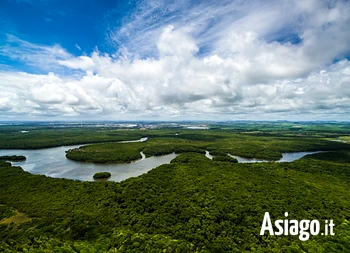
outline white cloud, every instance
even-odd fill
[[[190,57],[199,50],[193,39],[187,35],[178,31],[174,31],[174,27],[169,24],[163,31],[157,43],[157,47],[160,55],[160,57],[168,56],[185,57]]]
[[[24,47],[11,51],[7,45],[0,48],[0,53],[12,57],[18,57],[26,63],[42,67],[41,59],[47,64],[72,71],[85,71],[82,75],[61,75],[54,73],[39,75],[4,71],[0,72],[0,110],[3,115],[24,114],[35,117],[42,115],[60,117],[76,117],[118,119],[158,118],[163,119],[177,118],[202,119],[300,119],[312,114],[317,119],[341,119],[350,120],[348,113],[350,106],[350,62],[343,57],[350,52],[349,12],[350,6],[345,2],[335,2],[331,7],[318,1],[285,1],[280,3],[255,1],[249,6],[242,2],[212,4],[208,1],[190,9],[185,1],[169,7],[166,21],[158,24],[158,20],[164,20],[164,14],[154,15],[165,6],[157,2],[151,1],[140,7],[139,18],[135,15],[119,30],[114,33],[114,40],[127,35],[137,40],[125,42],[124,54],[107,55],[96,50],[89,55],[74,57],[59,46],[38,46],[13,37],[14,42]],[[279,38],[285,29],[301,39],[301,43],[292,43]],[[145,52],[152,52],[149,56],[139,57],[133,53],[138,48],[141,56]],[[202,47],[211,49],[201,54]],[[281,10],[290,10],[286,16]],[[141,24],[146,17],[147,26]]]
[[[77,69],[88,70],[93,68],[94,64],[93,60],[89,57],[85,56],[81,56],[76,58],[71,58],[67,60],[57,60],[58,64],[72,69]]]
[[[7,39],[4,45],[0,45],[0,56],[9,58],[13,60],[18,61],[24,62],[28,65],[37,67],[44,70],[51,71],[55,70],[59,67],[58,60],[66,60],[72,57],[68,52],[59,45],[55,45],[51,46],[34,44],[20,39],[15,36],[11,35],[7,35]]]
[[[80,52],[82,50],[80,46],[77,44],[75,44],[75,48],[79,50]]]

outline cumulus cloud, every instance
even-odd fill
[[[165,28],[158,41],[157,46],[160,56],[161,57],[167,56],[168,55],[180,57],[187,57],[191,56],[198,51],[198,48],[193,39],[185,34],[178,31],[174,31],[174,26],[169,25]]]
[[[317,1],[297,1],[267,2],[253,1],[249,9],[245,2],[238,1],[232,4],[224,1],[216,6],[209,1],[191,8],[184,2],[168,6],[166,12],[159,2],[151,1],[139,7],[139,17],[147,17],[147,25],[141,25],[142,19],[127,20],[123,27],[113,33],[113,39],[121,39],[135,31],[135,42],[126,41],[123,47],[124,53],[108,54],[96,50],[89,55],[73,56],[59,46],[39,46],[12,37],[13,43],[20,43],[25,54],[21,54],[16,48],[12,51],[11,44],[0,47],[0,53],[12,58],[19,57],[22,61],[46,69],[38,60],[47,58],[43,63],[73,71],[79,71],[80,75],[67,75],[53,72],[41,75],[4,71],[0,72],[0,111],[2,115],[13,115],[100,118],[120,120],[125,119],[220,119],[224,120],[245,119],[336,119],[349,120],[348,111],[350,107],[350,63],[345,57],[350,51],[350,33],[347,28],[350,24],[349,3],[341,1],[328,3]],[[152,35],[144,42],[136,38],[140,33],[142,38]],[[287,40],[290,36],[299,38],[297,42]],[[154,23],[167,17],[162,24]],[[288,15],[280,14],[288,8]],[[140,54],[134,54],[138,45]],[[153,17],[160,10],[164,11]]]

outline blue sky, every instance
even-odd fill
[[[254,120],[350,120],[349,110],[350,104],[350,3],[346,1],[287,0],[219,1],[131,1],[5,0],[0,2],[0,117],[4,120],[139,120],[143,119],[166,120],[198,119],[229,120],[249,119]]]
[[[117,3],[112,5],[112,1],[94,1],[90,0],[76,1],[64,1],[52,0],[44,1],[26,0],[20,1],[12,0],[0,2],[1,44],[9,43],[7,36],[12,35],[19,39],[40,45],[59,45],[71,54],[77,56],[83,53],[91,53],[97,46],[105,52],[114,53],[116,49],[115,45],[108,39],[109,23],[112,22],[117,25],[114,20],[122,20],[124,15],[133,8],[129,4],[123,5]],[[10,59],[3,58],[2,61],[11,66],[17,68],[16,64],[23,68],[22,62],[6,62]],[[116,8],[121,9],[116,12]]]

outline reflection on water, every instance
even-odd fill
[[[72,146],[64,146],[52,148],[33,150],[22,150],[18,149],[12,150],[0,150],[0,156],[7,155],[24,155],[27,159],[24,161],[11,163],[15,166],[21,166],[24,170],[33,174],[41,174],[52,177],[72,179],[87,181],[93,181],[93,176],[96,172],[100,172],[104,171],[109,172],[112,174],[110,181],[121,181],[131,177],[135,177],[147,172],[153,168],[168,163],[177,156],[175,153],[157,157],[152,157],[146,158],[142,151],[141,154],[143,159],[127,164],[97,164],[76,162],[68,159],[65,156],[65,151],[79,147],[83,145],[76,145]],[[148,138],[143,138],[137,141],[146,141]],[[136,141],[127,141],[131,143]]]
[[[109,180],[118,182],[131,177],[135,177],[147,172],[153,168],[157,167],[163,164],[167,164],[178,155],[174,153],[162,156],[152,157],[146,158],[142,151],[141,153],[142,157],[140,160],[127,164],[97,164],[76,162],[68,159],[65,156],[65,151],[79,147],[83,145],[76,145],[72,146],[64,146],[52,148],[33,150],[22,150],[18,149],[14,150],[0,150],[0,156],[9,155],[24,155],[27,159],[24,161],[11,163],[15,166],[21,166],[24,170],[33,174],[41,174],[52,177],[74,179],[85,181],[93,181],[93,176],[96,172],[100,172],[104,171],[109,172],[113,175]],[[276,162],[291,162],[301,158],[306,155],[320,152],[319,150],[314,152],[304,152],[282,153],[283,157]],[[252,158],[252,159],[227,154],[236,159],[241,163],[270,162],[272,161]],[[212,157],[207,150],[205,156],[212,160]],[[136,141],[146,141],[146,137]],[[127,141],[130,142],[136,142],[134,141]]]
[[[301,158],[307,155],[312,154],[318,153],[324,151],[314,151],[312,152],[298,152],[282,153],[282,158],[276,161],[270,160],[261,159],[253,158],[246,158],[230,154],[231,153],[226,154],[229,156],[236,159],[240,163],[249,163],[268,162],[292,162]],[[213,157],[214,156],[210,155],[210,152],[206,150],[205,152],[205,156],[210,159],[213,159]]]
[[[312,154],[318,153],[321,151],[316,151],[312,152],[298,152],[282,153],[282,158],[276,161],[275,162],[292,162],[301,158],[307,155]],[[239,163],[248,163],[267,162],[273,162],[275,161],[269,160],[260,159],[252,158],[244,158],[242,157],[229,154],[228,155],[238,160]]]
[[[212,154],[211,156],[209,152],[210,151],[205,150],[205,156],[210,159],[212,160],[213,158]]]

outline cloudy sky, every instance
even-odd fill
[[[0,5],[0,120],[222,120],[350,120],[350,2],[345,0],[293,0],[277,0],[185,1],[149,0],[145,1],[41,0],[1,0]]]

